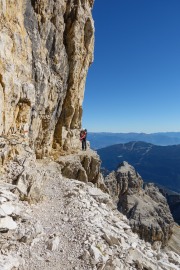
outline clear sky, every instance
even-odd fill
[[[94,62],[90,68],[88,74],[85,91],[85,97],[83,105],[83,127],[88,129],[88,131],[125,132],[139,132],[180,131],[180,0],[95,0],[93,11],[93,16],[95,23],[95,53]]]

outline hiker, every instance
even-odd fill
[[[82,150],[86,150],[87,146],[86,143],[87,133],[87,129],[83,130],[81,130],[80,135],[80,139],[82,143]]]

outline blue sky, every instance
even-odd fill
[[[96,0],[93,9],[93,16],[95,23],[95,53],[94,62],[89,70],[85,90],[85,97],[83,105],[83,127],[90,131],[123,132],[145,132],[147,133],[163,131],[180,131],[180,0]]]

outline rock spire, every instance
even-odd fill
[[[134,232],[137,232],[143,239],[152,243],[156,241],[160,241],[165,245],[168,241],[172,233],[172,229],[174,222],[167,203],[166,199],[153,184],[143,184],[143,181],[140,175],[136,172],[134,168],[126,162],[123,162],[116,171],[111,173],[106,177],[105,182],[120,212],[126,215],[130,221],[130,224]]]

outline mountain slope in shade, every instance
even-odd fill
[[[180,145],[166,146],[159,146],[148,143],[142,142],[128,142],[130,143],[114,145],[104,148],[96,150],[102,161],[102,167],[109,171],[115,170],[121,162],[126,161],[134,166],[135,168],[146,182],[153,182],[157,183],[177,192],[180,192]]]
[[[158,187],[160,191],[166,198],[172,214],[175,221],[180,225],[180,193],[174,192],[162,186],[158,186]]]
[[[94,132],[89,132],[88,139],[90,140],[91,146],[94,149],[98,149],[116,144],[125,143],[127,143],[133,141],[143,141],[149,143],[151,143],[157,145],[163,145],[161,146],[180,144],[180,132],[163,132],[147,134],[145,133],[133,133],[135,132],[127,133],[118,133],[102,132],[98,133]]]

